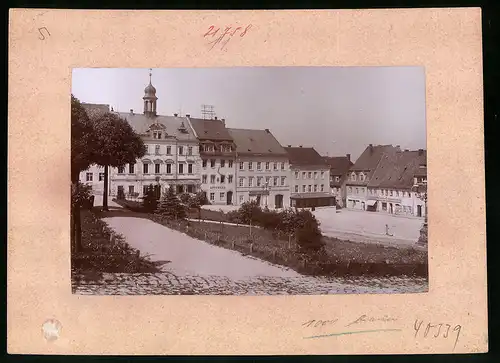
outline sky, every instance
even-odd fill
[[[193,117],[202,117],[201,104],[213,105],[216,117],[226,119],[226,127],[263,129],[268,128],[282,145],[313,147],[322,155],[337,156],[351,154],[351,161],[355,160],[369,144],[387,144],[400,145],[402,149],[426,149],[425,92],[425,73],[423,67],[230,67],[226,68],[174,68],[152,69],[152,83],[157,91],[157,113],[162,115],[189,114]],[[142,114],[144,89],[149,82],[149,69],[129,68],[80,68],[73,70],[72,92],[81,102],[109,104],[116,111],[127,112],[131,109]]]

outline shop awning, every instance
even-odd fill
[[[365,203],[369,206],[373,206],[378,202],[375,200],[369,200]]]

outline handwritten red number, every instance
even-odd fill
[[[240,35],[240,37],[241,37],[245,36],[247,32],[252,26],[250,23]]]

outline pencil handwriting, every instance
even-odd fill
[[[222,50],[227,51],[226,47],[230,40],[234,37],[238,37],[243,38],[248,32],[252,28],[252,24],[248,24],[248,25],[244,27],[240,26],[235,27],[231,26],[221,27],[217,27],[212,24],[204,34],[203,37],[211,40],[207,43],[210,45],[210,50],[214,49],[217,45]]]

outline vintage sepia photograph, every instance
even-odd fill
[[[425,67],[238,67],[216,68],[73,68],[71,84],[71,253],[71,281],[73,294],[96,295],[297,295],[423,293],[428,291],[427,174]]]

